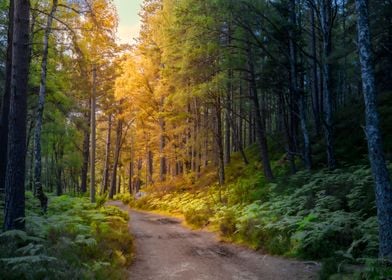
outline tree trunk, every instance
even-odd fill
[[[108,127],[106,145],[105,158],[103,175],[103,179],[101,189],[101,195],[104,193],[106,193],[108,189],[109,175],[110,158],[111,140],[112,120],[112,114],[109,114],[108,123]]]
[[[117,192],[115,193],[120,194],[121,194],[121,186],[122,182],[121,178],[122,180],[121,174],[122,176],[121,171],[121,167],[120,165],[118,175]]]
[[[43,115],[45,103],[46,93],[47,72],[47,68],[49,47],[49,39],[51,32],[53,17],[56,12],[58,4],[58,0],[53,0],[51,12],[48,16],[47,21],[43,42],[43,50],[41,66],[41,75],[39,95],[38,106],[36,118],[36,123],[34,137],[34,157],[35,161],[34,168],[34,182],[35,196],[39,199],[43,212],[46,212],[47,208],[48,199],[44,192],[42,184],[41,173],[42,175],[41,140],[42,129],[43,121]]]
[[[374,178],[378,220],[379,224],[379,256],[392,261],[392,190],[391,183],[386,163],[382,146],[382,139],[379,127],[379,117],[377,109],[375,77],[374,71],[373,58],[371,46],[368,9],[366,0],[356,0],[356,8],[358,19],[358,44],[362,76],[363,95],[365,100],[366,118],[366,134],[368,145],[369,157]]]
[[[9,7],[9,16],[7,44],[6,63],[5,78],[4,93],[2,101],[1,113],[0,118],[0,198],[5,191],[5,177],[7,164],[8,144],[9,114],[10,108],[11,86],[12,58],[12,53],[13,45],[12,47],[13,33],[14,7],[14,0],[10,0]]]
[[[312,61],[312,68],[311,72],[312,78],[311,84],[312,82],[312,107],[315,124],[315,127],[317,135],[320,135],[320,110],[319,101],[318,78],[318,73],[317,58],[316,31],[315,12],[314,8],[310,8],[311,28],[311,50],[313,58],[311,59]]]
[[[151,150],[149,150],[147,156],[147,185],[152,184],[153,184],[153,154]]]
[[[311,152],[311,147],[310,143],[309,134],[306,122],[306,111],[304,99],[304,95],[303,91],[299,89],[298,84],[297,56],[297,49],[295,44],[296,36],[297,21],[296,8],[296,0],[290,0],[290,20],[291,26],[289,30],[289,36],[290,70],[290,81],[291,83],[290,90],[295,100],[295,102],[298,108],[300,124],[302,134],[303,138],[303,159],[306,169],[310,170],[312,165]]]
[[[204,121],[205,130],[204,149],[204,155],[203,166],[206,167],[208,166],[209,160],[209,126],[209,110],[206,106],[206,108],[204,108]],[[176,170],[177,168],[177,163],[176,165]]]
[[[321,25],[323,40],[323,65],[322,69],[323,75],[323,103],[324,115],[323,122],[326,146],[327,148],[327,163],[329,168],[332,169],[336,168],[336,162],[334,148],[333,124],[332,113],[332,94],[330,88],[330,63],[329,61],[332,49],[331,42],[331,35],[332,25],[331,12],[332,6],[331,0],[321,0],[321,9],[320,13],[321,17]]]
[[[25,226],[24,218],[25,216],[25,175],[26,143],[27,96],[29,65],[29,40],[30,2],[27,0],[15,0],[14,5],[13,42],[12,61],[11,90],[9,120],[8,145],[8,157],[5,181],[5,190],[6,194],[5,203],[4,230],[20,229],[24,230]]]
[[[250,78],[250,97],[253,102],[253,104],[255,111],[255,122],[258,142],[260,150],[262,163],[263,163],[263,169],[264,175],[268,181],[274,178],[270,163],[268,148],[267,140],[265,132],[264,123],[262,117],[262,113],[260,107],[257,91],[255,72],[253,61],[252,53],[250,44],[248,44],[247,53],[248,57],[248,63]]]
[[[222,129],[222,114],[220,97],[218,97],[216,101],[215,108],[216,120],[217,122],[215,132],[215,139],[217,151],[218,163],[218,169],[219,191],[219,197],[221,203],[222,201],[221,190],[223,185],[225,181],[225,172],[224,167],[225,169],[224,160],[224,153]]]
[[[160,181],[162,182],[166,180],[167,168],[167,161],[165,156],[165,152],[164,150],[166,145],[165,126],[165,121],[161,118],[159,121],[161,133],[160,138],[160,144],[159,148],[160,154],[160,169],[159,173]]]
[[[63,193],[63,181],[62,183],[63,172],[61,162],[62,159],[64,154],[64,145],[61,141],[63,140],[59,139],[57,145],[55,143],[53,148],[55,156],[55,166],[56,188],[56,195],[60,197]]]
[[[81,193],[85,194],[87,191],[87,183],[88,167],[89,163],[90,147],[90,110],[91,102],[89,102],[88,104],[89,109],[86,113],[85,116],[87,123],[86,122],[87,126],[84,129],[83,150],[82,152],[83,156],[83,161],[81,173]]]
[[[96,78],[97,76],[96,67],[94,64],[92,73],[93,77],[93,80],[91,102],[91,140],[90,171],[90,201],[95,204],[95,191],[96,193],[95,186],[95,171],[96,149]]]
[[[141,185],[141,171],[143,166],[143,162],[141,158],[139,158],[137,162],[137,176],[134,180],[134,184],[133,182],[134,188],[134,193],[136,194],[140,191]]]
[[[228,90],[226,94],[225,103],[225,108],[224,113],[225,111],[224,117],[225,115],[224,136],[224,162],[226,166],[230,163],[231,155],[231,127],[230,122],[232,106],[231,93],[232,95],[232,70],[229,70],[228,85]]]
[[[134,162],[133,157],[132,157],[129,164],[129,177],[128,186],[129,194],[133,194],[134,193],[133,186],[134,188],[133,184],[134,170]]]
[[[113,171],[110,189],[109,196],[110,199],[113,199],[114,196],[116,191],[117,170],[118,169],[120,153],[121,148],[122,132],[122,127],[123,123],[122,120],[118,120],[117,128],[116,133],[116,144],[114,158]]]
[[[233,137],[233,140],[235,145],[240,153],[242,158],[245,165],[247,165],[249,164],[249,160],[247,158],[246,154],[244,150],[239,136],[240,132],[238,130],[239,128],[235,125],[235,121],[234,121],[232,116],[230,116],[229,123],[231,125],[233,132],[234,130],[235,137]]]

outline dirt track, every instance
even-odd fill
[[[159,215],[131,210],[124,206],[119,202],[113,202],[109,204],[118,206],[124,210],[130,211],[130,229],[135,238],[136,248],[136,258],[130,269],[130,279],[138,280],[226,280],[285,279],[289,280],[302,279],[317,279],[318,266],[314,264],[294,261],[262,254],[239,246],[219,242],[215,234],[203,231],[192,231],[182,226],[180,220]]]

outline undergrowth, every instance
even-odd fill
[[[128,197],[125,202],[136,208],[147,210],[158,210],[183,214],[188,224],[198,228],[208,225],[226,239],[247,245],[255,249],[261,249],[271,254],[307,259],[320,260],[326,262],[321,274],[323,279],[327,279],[331,274],[345,272],[358,279],[387,279],[392,276],[392,272],[387,266],[377,264],[378,240],[378,229],[374,199],[373,182],[370,170],[367,166],[358,165],[339,169],[332,171],[325,169],[312,173],[303,171],[291,176],[281,176],[272,183],[266,183],[261,173],[255,173],[251,176],[243,176],[225,186],[220,192],[219,187],[215,185],[208,188],[195,188],[189,191],[155,192],[134,201]]]
[[[47,215],[42,215],[36,205],[36,200],[32,197],[31,193],[27,193],[26,232],[16,230],[0,233],[0,279],[126,279],[126,267],[130,264],[132,252],[132,240],[129,234],[127,225],[128,215],[115,207],[103,206],[103,202],[96,204],[91,204],[87,198],[78,198],[66,196],[49,198],[50,207]]]

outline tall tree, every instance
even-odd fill
[[[114,154],[114,159],[112,176],[109,194],[109,198],[113,198],[116,193],[117,175],[120,158],[121,146],[122,142],[123,124],[123,120],[119,119],[117,124],[116,135],[116,144]]]
[[[330,61],[332,52],[332,29],[334,22],[334,10],[332,6],[332,0],[320,0],[320,18],[322,35],[323,55],[322,63],[323,85],[323,123],[327,155],[327,164],[330,169],[334,169],[336,166],[336,161],[334,147],[334,138],[333,133],[334,129],[333,122],[333,116],[331,84],[331,65]]]
[[[260,107],[260,103],[258,94],[257,89],[255,72],[254,59],[251,45],[248,40],[247,47],[247,60],[249,75],[249,86],[250,98],[253,104],[255,113],[255,122],[258,142],[260,150],[261,157],[263,165],[263,169],[265,177],[269,180],[271,180],[274,178],[270,162],[267,139],[264,122],[263,118],[265,117],[262,113],[262,111]]]
[[[102,194],[107,192],[108,188],[109,178],[110,155],[111,143],[112,120],[112,113],[109,113],[108,122],[108,126],[106,143],[105,154],[104,166],[103,171],[103,177],[101,189],[100,193]]]
[[[27,94],[29,67],[29,50],[30,36],[29,32],[30,14],[30,0],[14,0],[14,6],[13,29],[13,41],[12,60],[11,91],[9,121],[8,150],[8,158],[5,182],[5,188],[6,196],[4,226],[4,230],[19,229],[25,229],[25,224],[24,220],[25,212],[25,170],[26,148],[26,128],[27,106]]]
[[[366,116],[366,134],[368,145],[369,157],[375,182],[375,189],[379,228],[379,254],[381,258],[392,260],[392,189],[391,182],[385,160],[383,149],[381,132],[379,126],[379,117],[377,109],[377,93],[375,81],[374,66],[371,44],[370,34],[368,1],[364,0],[356,0],[357,21],[358,35],[358,47],[361,67],[363,94],[365,102]]]
[[[12,45],[13,36],[14,0],[10,0],[9,6],[8,19],[8,28],[6,62],[6,69],[4,91],[1,107],[0,116],[0,193],[4,192],[5,188],[5,180],[7,163],[8,147],[8,140],[9,118],[10,105],[11,89],[10,82],[11,84],[12,64],[12,55],[13,43]]]
[[[47,78],[47,70],[49,47],[49,38],[52,30],[52,26],[53,18],[56,12],[58,5],[58,0],[53,0],[51,10],[48,16],[45,30],[44,35],[43,44],[43,48],[41,66],[41,74],[39,95],[38,106],[36,117],[36,122],[34,138],[34,156],[35,160],[34,169],[34,183],[35,193],[37,197],[40,201],[42,210],[46,213],[48,199],[44,192],[42,185],[42,178],[41,180],[42,170],[41,139],[42,129],[43,115],[45,103],[47,88],[46,90]]]
[[[95,176],[96,160],[96,106],[97,100],[96,102],[97,72],[96,66],[94,63],[92,71],[92,82],[91,105],[91,139],[90,172],[90,200],[93,204],[95,201],[95,191],[96,193],[95,186],[96,180]]]

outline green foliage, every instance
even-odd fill
[[[371,280],[382,279],[391,279],[392,277],[392,263],[380,261],[379,259],[373,258],[369,258],[364,260],[365,264],[365,269],[357,274],[358,279],[367,279]]]
[[[107,199],[108,199],[106,194],[102,195],[97,195],[96,198],[96,204],[98,208],[104,206],[107,201]]]
[[[222,237],[246,244],[254,248],[260,248],[272,254],[292,256],[308,259],[335,259],[336,265],[326,262],[325,275],[333,274],[342,264],[358,263],[361,258],[373,258],[377,256],[378,246],[378,228],[375,207],[373,185],[370,169],[366,166],[353,166],[332,171],[323,170],[313,173],[303,171],[291,176],[281,176],[273,183],[266,183],[261,174],[244,175],[220,190],[217,186],[201,189],[196,192],[178,192],[163,194],[154,193],[133,202],[132,206],[147,209],[157,209],[175,213],[182,213],[189,224],[200,228],[208,224],[220,233]],[[219,200],[219,192],[223,198]]]
[[[28,208],[26,220],[27,224],[27,231],[8,231],[0,234],[0,245],[2,249],[0,253],[0,275],[6,279],[126,279],[126,266],[130,263],[132,251],[132,240],[129,234],[127,225],[128,215],[115,207],[108,207],[91,204],[87,198],[73,198],[68,196],[50,197],[50,204],[49,211],[46,216],[40,215],[38,209],[34,207],[32,194],[27,194],[27,204]]]
[[[119,200],[123,202],[123,204],[126,204],[127,205],[132,203],[134,199],[134,198],[131,194],[127,193],[123,194],[118,194],[114,196],[115,201],[116,200]]]

